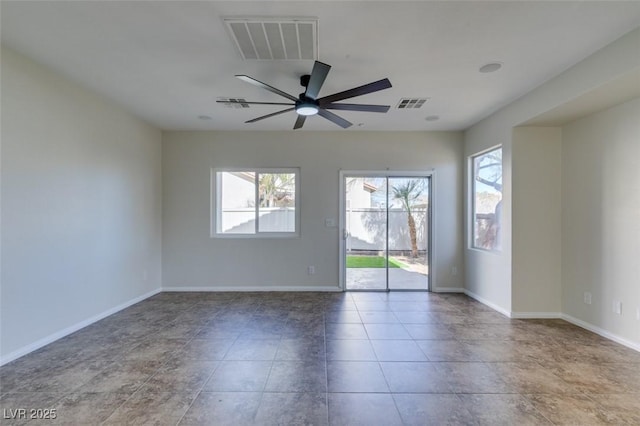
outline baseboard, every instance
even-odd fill
[[[435,293],[464,293],[466,289],[459,287],[437,287],[439,288],[434,288],[432,291]]]
[[[557,319],[562,318],[562,314],[557,312],[511,312],[509,316],[515,319]]]
[[[463,292],[470,297],[480,302],[510,318],[525,319],[551,319],[560,318],[575,325],[595,333],[599,335],[636,351],[640,352],[640,343],[629,340],[589,323],[563,313],[545,312],[509,312],[466,289]]]
[[[561,314],[561,318],[575,325],[593,332],[601,336],[625,346],[640,352],[640,343],[632,341],[605,330],[599,327],[566,314]]]
[[[163,287],[162,292],[338,292],[342,291],[341,287],[328,285],[330,286],[198,286],[176,287]]]
[[[507,317],[511,317],[511,312],[491,302],[472,292],[465,288],[464,292],[466,295],[491,308]]]
[[[126,308],[140,302],[161,292],[160,288],[152,291],[123,303],[117,306],[103,312],[43,338],[10,353],[0,358],[0,366],[8,363],[38,349],[57,340],[77,331]]]

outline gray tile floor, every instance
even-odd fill
[[[548,424],[595,425],[599,424],[640,425],[640,354],[560,320],[510,320],[465,296],[399,292],[393,293],[163,293],[131,307],[0,368],[0,424],[34,424],[287,425],[493,425]],[[55,420],[6,419],[18,409],[55,409]]]

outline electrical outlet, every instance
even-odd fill
[[[592,301],[592,294],[589,292],[584,292],[584,294],[583,299],[585,304],[590,305],[591,305]]]
[[[455,276],[456,275],[458,274],[458,270],[457,266],[453,266],[451,269],[451,275]]]
[[[315,273],[315,266],[311,265],[309,267],[308,265],[307,271],[308,275],[314,275]]]
[[[640,307],[638,307],[636,311],[636,319],[640,321]]]
[[[613,304],[613,313],[620,315],[621,315],[622,311],[622,303],[619,301],[614,301]]]

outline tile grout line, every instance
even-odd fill
[[[103,425],[121,408],[140,390],[154,377],[155,377],[164,366],[168,364],[172,357],[168,357],[167,360],[158,367],[153,374],[152,374],[128,396],[126,400],[124,401],[107,416],[100,424]],[[188,344],[193,338],[193,337],[185,343],[182,348]],[[138,345],[132,349],[128,352],[133,352]]]
[[[328,367],[328,361],[327,338],[327,331],[326,326],[327,328],[326,315],[326,306],[323,310],[323,339],[325,366],[325,409],[327,422],[328,426],[330,424],[329,417],[329,383],[328,376],[329,378]]]
[[[222,360],[216,361],[217,363],[216,365],[208,376],[206,380],[204,380],[200,388],[196,393],[193,399],[185,411],[177,422],[176,421],[176,426],[180,424],[191,408],[201,394],[204,388],[213,375],[221,364]],[[232,343],[222,357],[224,360],[224,357],[230,348],[234,344]],[[189,342],[190,343],[195,339],[196,333]],[[214,317],[211,319],[215,319],[215,315]]]

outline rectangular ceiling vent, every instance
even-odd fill
[[[225,106],[228,108],[250,108],[250,105],[246,103],[246,99],[242,98],[219,98],[216,100],[226,102],[221,104]]]
[[[235,18],[227,17],[224,21],[243,59],[248,60],[316,60],[318,56],[318,20],[314,18]]]
[[[397,106],[398,109],[417,109],[422,107],[423,105],[429,98],[402,98],[399,102]]]

